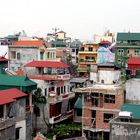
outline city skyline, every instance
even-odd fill
[[[61,0],[57,1],[53,0],[49,1],[50,0],[14,0],[10,1],[6,0],[1,2],[0,15],[2,19],[0,30],[0,36],[5,36],[3,35],[12,34],[24,30],[30,36],[34,35],[46,37],[47,33],[52,32],[52,28],[56,27],[66,32],[68,37],[69,36],[73,38],[78,38],[82,40],[89,40],[93,39],[93,35],[96,34],[102,35],[105,31],[109,30],[114,33],[119,32],[140,32],[140,26],[139,28],[140,21],[138,17],[140,13],[139,2],[138,0],[122,0],[124,1],[119,0],[115,1],[111,0],[101,1],[103,0],[81,0],[83,1],[77,0],[78,1],[70,0],[72,1],[66,0]]]

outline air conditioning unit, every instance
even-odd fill
[[[119,113],[119,117],[122,118],[128,118],[132,119],[133,117],[133,113],[132,112],[124,111],[120,111]]]

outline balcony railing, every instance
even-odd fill
[[[27,74],[31,76],[41,77],[46,78],[44,77],[48,78],[52,78],[62,80],[69,80],[70,78],[70,74],[58,74],[52,73],[54,74],[50,74],[42,73],[44,74],[39,73],[35,72],[37,73],[32,74],[34,73]]]
[[[13,125],[15,125],[15,118],[14,117],[12,118],[0,118],[0,130],[3,129],[5,129]]]
[[[67,99],[75,97],[75,93],[71,92],[65,94],[57,95],[57,94],[53,92],[54,93],[50,92],[48,99],[48,102],[51,103],[55,103],[60,101],[64,101],[62,100]]]
[[[69,110],[71,111],[67,111],[66,114],[61,114],[57,116],[53,117],[49,119],[50,124],[54,124],[60,122],[69,118],[73,116],[73,110]]]

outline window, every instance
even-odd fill
[[[11,51],[10,53],[11,59],[16,59],[16,51]]]
[[[130,52],[128,49],[127,52],[128,56]]]
[[[44,56],[44,53],[42,52],[40,52],[40,60],[43,60]]]
[[[54,91],[55,88],[53,87],[49,87],[49,92]]]
[[[78,116],[82,116],[82,109],[76,109],[76,115]]]
[[[89,47],[89,51],[93,51],[93,48]]]
[[[61,88],[61,93],[65,93],[63,91],[63,85]]]
[[[18,140],[20,137],[19,138],[20,134],[20,127],[18,128],[16,128],[16,140]]]
[[[3,118],[4,117],[3,110],[3,105],[0,105],[0,118]]]
[[[101,93],[91,93],[91,98],[92,106],[101,107],[102,107],[103,103],[103,94]]]
[[[102,78],[101,83],[104,83],[104,80]]]
[[[72,52],[75,52],[75,49],[72,49]]]
[[[45,88],[45,96],[48,96],[47,92],[47,88]]]
[[[64,86],[64,93],[66,93],[66,86]]]
[[[81,51],[84,51],[84,47],[81,47]]]
[[[18,67],[18,70],[21,70],[21,67]]]
[[[10,68],[12,69],[10,70],[15,71],[15,68],[13,67]]]
[[[60,95],[60,87],[57,87],[57,95]]]
[[[134,51],[135,55],[135,56],[139,56],[140,54],[140,53],[139,49],[137,49]]]
[[[50,59],[50,52],[47,53],[47,58]]]
[[[104,122],[107,123],[114,118],[115,115],[113,114],[104,113]]]
[[[18,51],[17,55],[17,59],[20,60],[20,53]]]
[[[118,51],[118,55],[123,55],[124,54],[124,50],[123,49],[119,49]]]
[[[91,100],[91,98],[90,93],[85,93],[84,96],[84,100],[88,102],[92,101]]]
[[[115,95],[111,95],[107,94],[109,95],[104,95],[104,102],[107,103],[111,103],[115,104]]]
[[[119,58],[118,60],[118,64],[121,64],[121,60]]]

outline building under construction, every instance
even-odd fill
[[[81,93],[82,95],[82,126],[83,134],[85,133],[88,140],[101,140],[99,139],[105,140],[109,140],[109,121],[114,118],[118,116],[120,109],[121,105],[124,103],[124,99],[125,95],[124,88],[123,84],[96,84],[91,87],[82,88],[78,88],[74,90],[77,94]]]

